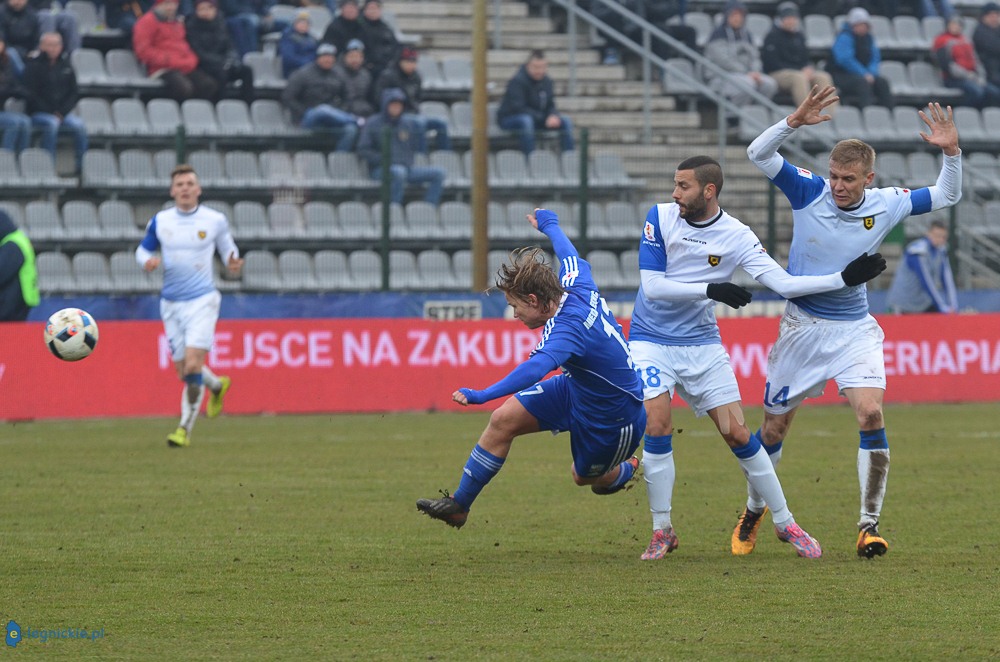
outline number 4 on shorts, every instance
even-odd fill
[[[766,382],[765,386],[764,405],[772,407],[781,406],[787,406],[787,400],[789,392],[789,386],[784,386],[774,394],[773,399],[770,395],[771,387],[771,382]]]

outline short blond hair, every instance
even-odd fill
[[[847,139],[838,142],[830,152],[829,161],[834,164],[847,167],[858,165],[864,168],[865,173],[873,172],[876,156],[876,152],[872,146],[858,139]]]

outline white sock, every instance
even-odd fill
[[[182,414],[179,427],[183,427],[189,435],[193,428],[199,412],[204,397],[205,389],[204,385],[192,386],[185,385],[182,391]],[[197,389],[195,392],[196,396],[195,400],[192,402],[189,391],[190,388]]]
[[[887,476],[889,468],[889,449],[868,450],[859,448],[857,465],[861,495],[861,504],[859,528],[876,524],[878,521],[886,490]]]
[[[653,530],[671,528],[671,510],[672,492],[675,480],[675,467],[672,451],[664,454],[655,454],[644,451],[642,459],[644,478],[646,482],[649,502],[653,521]]]
[[[783,529],[794,522],[792,515],[788,508],[782,489],[774,468],[765,450],[761,447],[755,455],[747,459],[737,458],[739,463],[745,474],[749,484],[762,496],[765,503],[771,510],[773,522],[778,529]]]
[[[747,507],[754,512],[762,513],[766,505],[764,498],[748,481],[747,486],[748,496]],[[780,447],[774,454],[767,454],[776,472],[777,466],[781,458],[782,450]]]
[[[202,374],[204,383],[213,393],[217,393],[221,387],[221,382],[212,370],[206,365],[202,369]]]

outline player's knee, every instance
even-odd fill
[[[507,407],[501,406],[490,415],[489,427],[494,433],[506,436],[512,436],[516,431],[518,424],[517,417]]]
[[[783,441],[787,433],[788,427],[788,423],[781,421],[770,421],[761,426],[761,439],[764,444],[769,445],[774,445]]]
[[[859,426],[863,429],[876,429],[884,427],[882,409],[879,403],[863,403],[857,409],[856,414]]]

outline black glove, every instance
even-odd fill
[[[724,283],[710,283],[707,287],[707,296],[711,299],[721,302],[735,309],[745,306],[751,301],[752,297],[751,292],[744,288],[732,283],[726,282]]]
[[[856,286],[866,282],[874,278],[883,272],[887,267],[885,258],[879,253],[875,253],[870,256],[866,252],[848,264],[846,268],[841,272],[842,278],[847,286]]]

